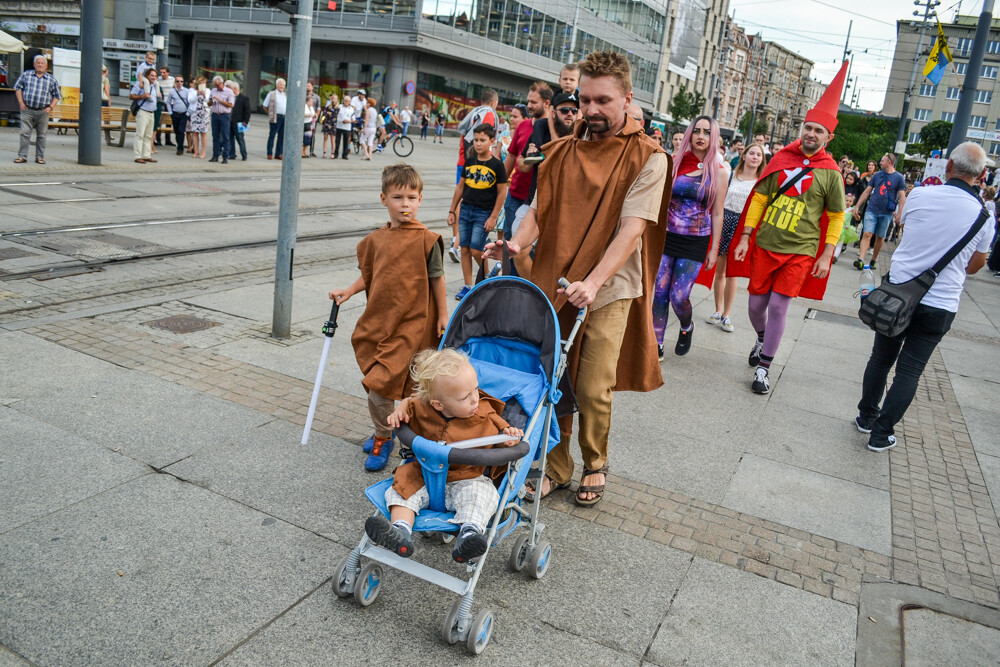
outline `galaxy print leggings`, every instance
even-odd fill
[[[662,345],[670,306],[672,306],[682,328],[688,327],[692,320],[692,306],[689,298],[696,278],[701,270],[703,262],[677,258],[663,254],[654,286],[653,313],[654,328],[658,344]]]

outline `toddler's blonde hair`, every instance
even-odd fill
[[[442,377],[455,377],[467,366],[471,365],[468,359],[467,355],[453,348],[445,348],[440,350],[428,349],[420,352],[414,356],[410,368],[410,375],[416,385],[414,392],[414,397],[427,402],[434,398],[434,387],[438,379]]]

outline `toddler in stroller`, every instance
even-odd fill
[[[416,356],[411,367],[411,376],[416,386],[415,396],[404,399],[389,418],[389,424],[395,429],[405,422],[415,433],[431,440],[454,441],[503,434],[512,437],[501,446],[514,446],[524,433],[520,429],[512,427],[500,415],[505,404],[479,389],[476,371],[463,353],[450,348],[426,350]],[[461,526],[451,554],[454,560],[462,564],[485,553],[488,546],[485,529],[500,500],[492,479],[485,476],[484,466],[456,465],[448,469],[445,490],[446,509],[456,513],[451,522]],[[417,512],[430,506],[430,497],[418,462],[410,461],[396,469],[392,486],[386,490],[385,497],[390,513],[389,520],[380,514],[367,518],[365,525],[366,534],[376,544],[407,558],[411,556],[413,551],[412,532]],[[496,467],[499,476],[506,472],[506,467]]]

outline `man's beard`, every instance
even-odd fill
[[[532,113],[532,118],[535,120],[545,117],[545,107],[541,107]]]
[[[564,137],[572,134],[574,127],[574,122],[567,126],[563,121],[557,120],[554,125],[556,133],[560,137]]]
[[[611,128],[609,118],[602,116],[592,116],[590,117],[585,117],[588,128],[591,133],[599,134],[608,132]]]
[[[818,150],[823,147],[823,142],[816,140],[807,140],[806,138],[802,138],[801,143],[802,148],[804,148],[808,151],[814,152]]]

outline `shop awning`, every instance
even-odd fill
[[[0,53],[20,53],[27,49],[23,42],[0,30]]]

